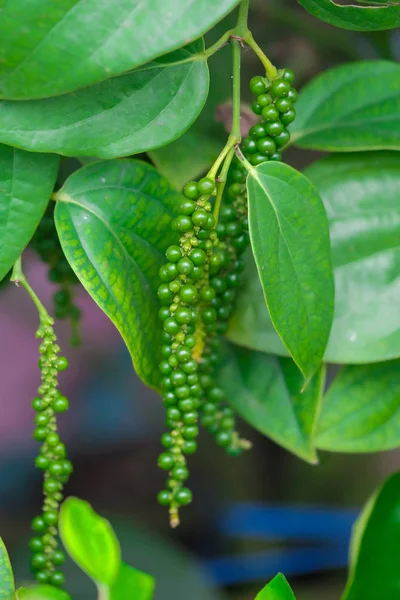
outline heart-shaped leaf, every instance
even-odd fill
[[[64,546],[71,557],[82,570],[100,586],[111,586],[116,581],[120,568],[120,547],[114,532],[109,522],[97,514],[88,503],[77,498],[70,497],[61,505],[59,521],[60,535]]]
[[[68,156],[93,156],[107,159],[135,154],[164,145],[180,136],[191,124],[199,114],[207,97],[209,80],[203,40],[194,43],[124,75],[78,91],[54,98],[22,102],[0,101],[0,141],[32,151],[54,152]]]
[[[66,592],[62,590],[58,589],[51,585],[39,585],[29,588],[18,588],[16,595],[16,600],[71,600],[71,596]],[[9,596],[7,600],[10,600]]]
[[[279,573],[267,586],[260,591],[255,600],[296,600],[293,592],[289,584],[283,574]]]
[[[291,359],[279,358],[263,353],[227,345],[222,360],[218,378],[230,402],[241,417],[266,436],[301,458],[313,464],[318,462],[315,451],[314,436],[315,423],[317,418],[325,379],[325,370],[322,366],[317,374],[312,378],[306,390],[302,392],[303,379],[299,370]]]
[[[14,577],[7,550],[2,539],[0,537],[0,600],[9,600],[13,597],[14,591]]]
[[[400,572],[398,568],[398,553],[400,534],[400,473],[396,473],[386,480],[383,486],[373,494],[355,526],[352,540],[350,574],[342,600],[397,600],[400,596]]]
[[[132,600],[152,600],[153,596],[155,583],[154,578],[147,574],[135,569],[122,562],[117,579],[111,588],[109,599],[112,600],[125,600],[128,598],[132,598]]]
[[[335,314],[330,338],[324,358],[327,362],[340,363],[375,362],[400,357],[400,314],[397,308],[397,301],[400,295],[400,279],[397,266],[400,260],[400,209],[398,203],[398,191],[400,187],[400,154],[393,152],[375,152],[327,157],[315,163],[304,172],[319,190],[328,214],[335,279]],[[281,355],[288,354],[275,332],[265,307],[261,289],[254,266],[249,259],[244,290],[238,300],[237,309],[230,323],[229,338],[236,343],[256,349]]]
[[[56,196],[55,220],[58,233],[65,255],[84,287],[119,330],[130,352],[137,373],[149,386],[157,388],[160,378],[158,364],[160,360],[161,332],[157,316],[159,306],[157,290],[159,284],[158,271],[165,260],[164,252],[171,243],[176,243],[176,234],[172,231],[171,222],[177,211],[181,197],[151,165],[137,160],[124,159],[116,161],[99,161],[86,166],[73,173]]]
[[[23,99],[41,98],[59,95],[105,80],[128,71],[182,46],[198,38],[235,7],[240,0],[204,0],[197,2],[190,0],[153,0],[149,3],[136,0],[86,0],[82,3],[75,0],[13,0],[2,7],[0,15],[0,98]]]
[[[59,162],[59,157],[54,155],[34,154],[0,144],[0,281],[3,279],[29,242],[36,229],[48,203],[57,177]]]
[[[247,181],[250,237],[254,256],[269,312],[275,328],[294,360],[308,380],[319,366],[326,347],[332,322],[334,297],[333,276],[330,255],[328,223],[323,204],[315,187],[301,174],[284,163],[268,162],[249,170]]]
[[[400,446],[400,382],[399,378],[400,360],[374,364],[358,366],[348,366],[342,369],[334,380],[323,401],[321,412],[316,430],[316,444],[319,448],[330,451],[345,452],[374,452],[392,449]]]
[[[397,2],[392,2],[392,0],[357,0],[360,2],[369,3],[373,6],[363,6],[353,5],[352,0],[348,0],[348,4],[343,5],[331,0],[297,0],[309,13],[323,21],[340,28],[356,31],[374,31],[385,30],[395,28],[400,26],[400,8]]]
[[[380,60],[349,63],[328,70],[311,81],[301,92],[296,108],[298,116],[291,128],[292,135],[291,142],[302,148],[316,149],[330,151],[348,151],[389,149],[400,150],[400,64],[393,62]]]

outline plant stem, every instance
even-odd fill
[[[10,280],[17,284],[21,284],[28,293],[35,305],[37,309],[39,314],[40,324],[43,326],[47,325],[52,322],[52,320],[46,309],[28,282],[22,270],[22,261],[20,256],[15,263]]]
[[[277,74],[277,70],[275,66],[271,62],[264,53],[254,39],[250,31],[246,35],[243,39],[246,44],[251,48],[258,57],[263,65],[267,74],[268,78],[272,80],[276,78]]]
[[[236,25],[234,29],[234,35],[241,37],[245,37],[248,33],[248,18],[249,6],[250,0],[242,0],[239,7],[239,11],[237,20]]]
[[[226,185],[227,177],[231,162],[235,153],[236,147],[231,147],[226,157],[222,168],[220,173],[218,177],[217,190],[216,198],[213,213],[218,223],[219,213],[222,201],[223,193]]]
[[[234,30],[232,29],[226,32],[212,45],[204,51],[205,56],[208,58],[214,54],[218,51],[225,45],[228,43],[232,35]]]

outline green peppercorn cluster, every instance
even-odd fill
[[[40,583],[49,583],[56,586],[61,586],[64,582],[64,574],[58,569],[65,559],[64,553],[58,548],[57,535],[58,509],[63,497],[63,485],[67,482],[72,471],[72,464],[66,457],[65,445],[61,442],[57,431],[56,414],[64,412],[68,409],[68,399],[58,391],[58,373],[68,368],[68,362],[66,358],[59,355],[60,349],[56,342],[56,337],[53,328],[50,318],[47,324],[41,325],[37,335],[41,337],[39,365],[41,372],[41,384],[38,389],[38,395],[33,399],[32,406],[36,414],[35,418],[36,426],[34,433],[34,439],[42,444],[35,462],[36,467],[44,473],[43,489],[44,501],[42,513],[33,519],[32,526],[36,536],[30,539],[30,546],[32,553],[31,567],[36,579]]]
[[[279,72],[277,77],[274,81],[270,81],[266,78],[259,76],[253,78],[250,82],[250,91],[257,96],[252,105],[252,109],[255,114],[261,116],[262,121],[252,127],[249,131],[249,136],[242,142],[242,148],[244,155],[251,164],[255,166],[269,160],[280,161],[282,157],[282,148],[290,141],[290,134],[287,128],[295,119],[296,113],[294,106],[297,99],[297,92],[291,85],[294,79],[293,71],[286,69]]]
[[[54,211],[53,203],[50,203],[31,241],[32,246],[49,268],[48,275],[49,280],[53,283],[59,284],[59,289],[53,294],[54,310],[54,314],[57,319],[70,319],[74,329],[73,341],[78,341],[77,329],[80,317],[80,309],[75,305],[73,300],[74,294],[74,286],[79,282],[69,264],[65,256],[61,247],[56,229],[53,215]]]
[[[163,359],[159,366],[162,376],[163,402],[166,408],[166,424],[169,430],[160,440],[165,448],[158,461],[160,467],[169,472],[166,488],[157,495],[160,504],[169,506],[171,526],[179,524],[179,508],[191,502],[192,494],[184,484],[189,474],[186,463],[186,455],[194,453],[197,447],[198,425],[198,415],[202,394],[196,357],[197,347],[203,343],[198,334],[199,323],[207,321],[207,306],[214,295],[213,289],[208,286],[209,268],[214,259],[213,247],[219,241],[215,229],[216,221],[211,211],[210,197],[215,191],[215,182],[209,178],[204,178],[197,182],[188,183],[184,189],[185,198],[180,206],[179,214],[173,222],[173,227],[180,235],[179,245],[170,246],[166,252],[167,263],[160,269],[161,284],[157,290],[161,305],[159,315],[163,327],[161,352]]]

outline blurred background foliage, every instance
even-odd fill
[[[283,552],[288,543],[281,540],[250,540],[231,537],[219,527],[220,517],[229,507],[239,502],[255,502],[262,505],[298,505],[360,508],[376,486],[399,465],[399,451],[394,451],[370,456],[321,454],[319,466],[314,467],[300,461],[243,423],[240,428],[253,444],[253,451],[235,460],[230,458],[203,433],[199,453],[193,458],[191,484],[196,501],[183,514],[183,523],[177,531],[170,531],[165,512],[156,503],[156,493],[162,487],[163,475],[156,466],[163,420],[163,408],[158,397],[141,383],[132,371],[130,360],[117,332],[82,290],[80,304],[84,312],[83,346],[65,350],[72,366],[61,383],[71,399],[71,412],[61,425],[76,469],[65,493],[88,500],[96,510],[111,520],[121,541],[125,561],[156,576],[156,600],[224,600],[245,600],[253,598],[260,587],[272,574],[266,558],[263,579],[228,585],[206,566],[221,556],[245,556],[278,548]],[[41,475],[31,467],[35,445],[31,438],[33,415],[29,404],[38,380],[35,361],[35,341],[36,314],[25,295],[7,283],[0,289],[0,366],[2,383],[0,395],[0,527],[2,536],[10,551],[17,579],[21,582],[28,577],[26,544],[30,520],[41,504]],[[294,69],[298,88],[326,68],[349,61],[380,57],[398,59],[400,52],[400,31],[363,34],[333,28],[311,17],[293,0],[252,0],[250,26],[256,39],[276,65]],[[201,135],[206,142],[211,160],[225,136],[220,106],[230,98],[230,49],[224,48],[211,59],[211,92],[204,111],[186,137],[196,145],[196,135]],[[299,600],[337,599],[343,589],[346,575],[345,568],[302,574],[299,567],[297,576],[290,579]],[[179,186],[190,177],[181,144],[177,141],[166,148],[151,153],[151,158]],[[75,600],[95,598],[94,587],[69,564],[67,576]],[[54,289],[47,281],[44,268],[29,254],[28,275],[48,302]],[[250,101],[247,81],[261,72],[258,60],[248,48],[243,51],[243,76],[244,102]],[[301,170],[320,154],[292,149],[287,152],[287,162]],[[206,36],[209,45],[231,24],[229,17]],[[63,347],[67,348],[69,333],[64,323],[58,325]],[[64,160],[61,178],[65,178],[73,166],[70,160]]]

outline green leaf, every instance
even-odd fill
[[[317,374],[312,378],[306,390],[301,393],[303,379],[300,372],[291,359],[279,358],[260,352],[252,351],[227,344],[218,377],[230,402],[241,417],[256,429],[299,457],[313,464],[319,462],[315,452],[314,435],[315,423],[317,418],[325,379],[325,368],[321,367]]]
[[[17,591],[17,600],[71,600],[71,596],[66,592],[62,590],[58,589],[53,586],[49,585],[39,585],[29,588],[19,588]]]
[[[316,443],[319,448],[330,451],[341,452],[374,452],[392,449],[400,446],[400,382],[399,378],[400,360],[368,365],[344,367],[334,380],[323,401],[321,413],[318,423],[316,437]]]
[[[59,97],[22,102],[0,101],[0,141],[31,151],[54,152],[68,156],[89,156],[109,159],[138,153],[164,145],[177,138],[189,127],[199,114],[207,97],[209,81],[207,62],[203,53],[204,43],[202,39],[127,74]]]
[[[315,78],[302,90],[296,108],[298,116],[291,128],[292,136],[292,143],[302,148],[351,152],[365,150],[391,149],[400,150],[400,64],[393,62],[380,60],[349,63],[329,70]]]
[[[59,519],[60,535],[64,546],[71,557],[82,570],[100,586],[110,586],[116,581],[120,567],[120,547],[114,532],[109,522],[97,514],[88,503],[70,496],[61,506]]]
[[[57,203],[55,214],[56,226],[65,255],[84,287],[119,330],[130,352],[137,373],[149,386],[157,388],[160,378],[158,364],[160,360],[161,334],[157,316],[159,308],[157,289],[159,284],[158,271],[165,260],[164,252],[171,243],[177,243],[176,234],[172,231],[171,222],[177,211],[181,197],[151,165],[137,160],[124,160],[97,162],[86,166],[73,173],[56,195]]]
[[[353,532],[352,562],[349,577],[342,600],[398,600],[400,593],[400,572],[398,568],[398,554],[400,534],[400,473],[395,473],[384,484],[373,496],[367,505]]]
[[[12,569],[7,550],[2,539],[0,537],[0,600],[10,600],[14,593],[14,578]]]
[[[190,0],[152,0],[151,4],[137,0],[87,0],[80,2],[72,0],[14,0],[5,4],[0,13],[0,97],[11,99],[30,99],[60,95],[119,75],[193,41],[207,31],[237,5],[239,0],[204,0],[197,2]]]
[[[117,579],[110,590],[110,600],[125,600],[128,598],[132,598],[132,600],[152,600],[155,585],[154,578],[147,574],[135,569],[122,562]]]
[[[358,6],[352,4],[352,0],[348,0],[348,5],[339,4],[331,0],[297,0],[309,13],[323,21],[340,28],[356,31],[375,31],[392,29],[400,26],[400,9],[397,2],[392,2],[392,0],[371,0],[369,3],[374,6]],[[368,0],[357,0],[366,4]],[[385,6],[377,6],[382,3]]]
[[[30,240],[44,212],[54,187],[58,171],[59,157],[54,155],[34,154],[11,148],[0,144],[0,281],[4,278]]]
[[[250,169],[247,181],[249,208],[249,226],[252,248],[269,312],[275,328],[294,360],[308,380],[319,366],[326,347],[332,322],[334,297],[333,276],[331,264],[328,224],[323,204],[316,189],[302,174],[285,164],[270,162]]]
[[[228,46],[223,48],[210,58],[209,64],[211,83],[206,103],[201,113],[189,130],[176,140],[167,146],[151,151],[150,156],[157,168],[177,189],[181,189],[187,181],[194,180],[208,170],[217,157],[226,140],[227,135],[223,125],[216,120],[217,116],[218,106],[229,99],[232,85],[231,72],[231,50]],[[235,25],[234,15],[230,14],[204,37],[208,48],[221,36]]]
[[[295,596],[289,584],[283,574],[279,573],[267,586],[260,591],[255,600],[295,600]]]
[[[338,155],[327,157],[311,165],[305,173],[318,189],[323,199],[329,220],[335,280],[335,314],[330,338],[324,358],[327,362],[340,363],[374,362],[400,357],[400,316],[397,307],[400,294],[400,283],[397,266],[400,260],[400,208],[398,202],[398,191],[400,187],[400,154],[393,152],[375,152],[346,155]],[[238,300],[237,309],[230,323],[229,338],[236,343],[267,352],[287,355],[287,351],[274,331],[267,311],[254,265],[249,260],[244,290]]]

